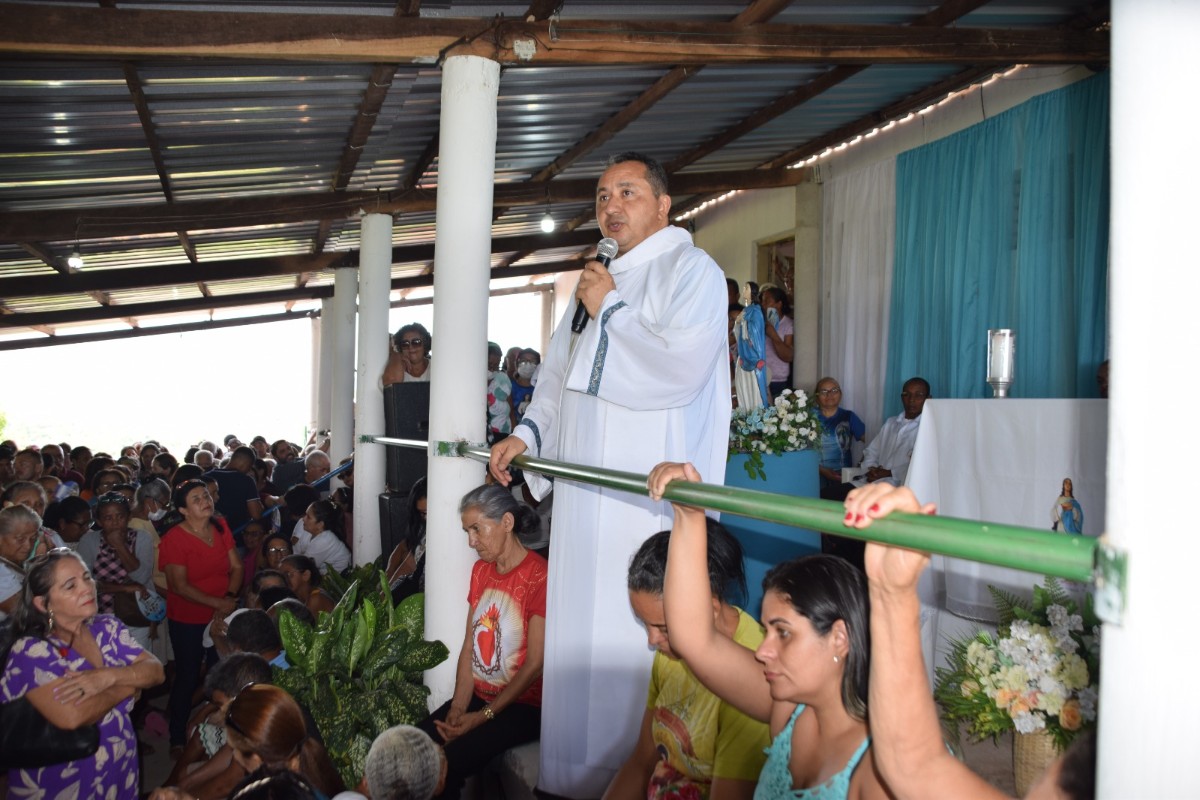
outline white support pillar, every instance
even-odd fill
[[[333,465],[354,452],[355,446],[353,439],[355,374],[355,327],[357,311],[358,270],[351,267],[341,267],[335,270],[335,289],[327,318],[323,313],[325,336],[329,341],[331,367],[327,373],[323,369],[320,380],[328,385],[330,396],[330,411],[329,428],[332,433],[330,456]]]
[[[1188,766],[1194,755],[1194,722],[1200,714],[1200,695],[1186,688],[1191,670],[1190,587],[1195,585],[1200,548],[1185,498],[1169,501],[1188,479],[1172,480],[1154,467],[1196,451],[1193,362],[1182,355],[1195,335],[1196,298],[1200,295],[1200,276],[1195,267],[1195,229],[1200,207],[1194,188],[1200,181],[1200,162],[1195,155],[1195,136],[1200,114],[1189,99],[1194,92],[1192,54],[1200,27],[1200,4],[1175,0],[1117,0],[1112,4],[1111,209],[1111,362],[1107,505],[1108,535],[1112,544],[1129,552],[1124,624],[1103,626],[1097,798],[1200,797],[1200,771]],[[1166,453],[1147,427],[1146,391],[1153,392],[1153,419],[1181,421]]]
[[[485,441],[484,417],[492,207],[499,75],[499,63],[474,56],[453,56],[443,66],[435,252],[432,380],[430,406],[430,449],[428,476],[427,575],[437,577],[426,582],[426,639],[440,639],[450,650],[450,659],[424,676],[431,691],[430,708],[436,708],[453,695],[457,656],[462,646],[470,571],[477,556],[467,545],[457,508],[461,496],[484,481],[484,467],[472,460],[434,455],[433,442],[463,439],[477,443]]]
[[[381,435],[385,430],[384,407],[380,381],[388,356],[388,321],[390,306],[392,235],[392,216],[385,214],[369,213],[362,216],[358,295],[359,320],[356,395],[354,419],[356,433]],[[355,564],[369,563],[381,554],[381,525],[378,496],[386,489],[386,453],[383,447],[375,444],[355,444],[355,454],[353,558]]]
[[[313,371],[315,406],[314,418],[316,423],[317,430],[331,430],[331,409],[332,389],[331,373],[333,369],[333,348],[336,323],[333,319],[333,298],[324,298],[322,302],[321,315],[313,320],[314,328],[315,347],[317,362]]]

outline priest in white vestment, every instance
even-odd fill
[[[530,406],[511,436],[492,449],[492,471],[505,484],[510,460],[522,454],[644,474],[661,461],[691,461],[709,483],[723,483],[731,408],[727,337],[727,291],[723,272],[683,228],[667,226],[670,207],[665,174],[656,162],[636,153],[615,157],[598,183],[596,209],[602,234],[618,241],[618,256],[606,269],[595,260],[586,265],[576,294],[591,316],[572,353],[569,309],[552,338]],[[559,479],[555,483],[550,552],[539,789],[567,797],[600,797],[638,739],[652,655],[642,629],[630,610],[625,583],[630,557],[647,537],[672,525],[669,503]],[[526,472],[536,498],[549,491],[548,481]]]

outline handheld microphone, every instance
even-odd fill
[[[597,253],[594,260],[600,262],[606,269],[619,250],[619,245],[614,239],[605,237],[597,244]],[[583,302],[579,300],[571,325],[571,331],[576,334],[582,333],[589,319],[587,309]]]

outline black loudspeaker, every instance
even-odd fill
[[[407,494],[384,493],[379,495],[381,526],[381,549],[386,561],[399,542],[403,540],[408,525],[407,502]]]
[[[393,383],[383,389],[385,408],[385,433],[389,437],[427,441],[429,434],[430,383]],[[413,484],[427,474],[427,451],[420,449],[392,446],[387,446],[386,480],[389,491],[406,498]]]

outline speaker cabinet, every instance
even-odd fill
[[[408,499],[407,494],[385,493],[379,495],[379,504],[381,523],[381,548],[385,561],[391,554],[397,544],[404,538],[408,523],[407,504]]]
[[[398,383],[383,388],[385,415],[385,433],[389,437],[427,441],[429,434],[429,383]],[[414,483],[427,474],[427,452],[421,449],[387,446],[386,478],[389,491],[405,498]]]

